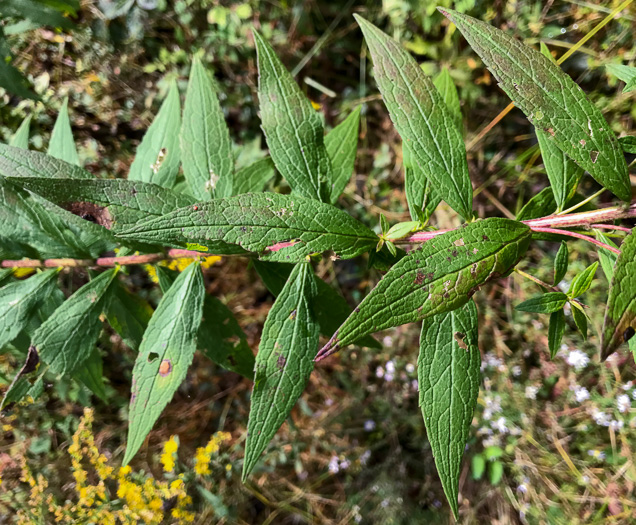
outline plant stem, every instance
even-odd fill
[[[622,231],[627,233],[631,233],[633,229],[626,227],[608,224],[594,224],[590,226],[592,227],[590,228],[600,229],[604,229]]]
[[[585,240],[596,245],[619,255],[620,255],[621,251],[617,249],[590,237],[579,233],[554,228],[550,228],[534,227],[531,231],[537,232],[554,234],[568,236],[580,239]]]
[[[211,254],[188,250],[178,249],[171,249],[164,253],[160,253],[113,257],[103,257],[95,259],[78,259],[66,258],[39,260],[33,259],[9,260],[4,260],[0,262],[0,268],[40,268],[63,267],[108,267],[128,265],[150,264],[165,260],[184,258],[209,257]]]
[[[514,268],[514,271],[520,275],[532,281],[542,287],[549,290],[558,292],[559,290],[555,287],[546,283],[543,281],[517,268]]]
[[[583,206],[594,199],[602,194],[606,190],[603,188],[575,205],[567,209],[557,213],[557,215],[565,215],[570,213]]]

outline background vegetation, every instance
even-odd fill
[[[477,57],[434,8],[444,4],[487,21],[536,46],[543,41],[557,58],[601,23],[620,2],[577,1],[388,0],[373,2],[162,0],[83,0],[72,29],[60,31],[6,16],[1,22],[16,65],[28,78],[40,101],[24,99],[0,90],[0,138],[8,142],[25,115],[32,115],[30,148],[45,151],[56,114],[67,95],[81,164],[100,177],[125,177],[138,144],[174,78],[184,94],[192,56],[199,55],[218,81],[240,166],[264,154],[257,116],[255,53],[250,27],[257,27],[268,40],[332,127],[357,104],[364,104],[356,171],[340,205],[374,227],[382,211],[392,223],[409,219],[403,188],[401,144],[374,85],[362,36],[351,15],[357,12],[402,41],[431,76],[446,66],[459,89],[476,211],[482,216],[507,216],[547,185],[532,127],[517,109],[493,126],[488,125],[509,102]],[[318,365],[301,400],[245,486],[240,480],[251,383],[199,357],[129,470],[121,469],[133,352],[108,328],[99,339],[108,382],[106,400],[99,400],[78,384],[51,382],[42,397],[2,415],[0,439],[0,523],[148,522],[241,523],[447,523],[450,519],[417,406],[416,366],[419,326],[409,325],[378,335],[383,351],[351,349]],[[483,383],[460,483],[460,516],[463,523],[632,523],[635,518],[636,387],[634,359],[623,352],[600,364],[598,335],[607,287],[597,282],[583,297],[592,317],[589,341],[583,341],[570,316],[561,353],[551,362],[547,348],[547,316],[515,312],[512,305],[537,292],[536,285],[516,275],[489,286],[478,296]],[[632,6],[597,32],[562,66],[602,109],[614,132],[634,135],[635,93],[622,94],[623,84],[605,70],[608,64],[635,64],[634,27],[636,12]],[[234,312],[256,351],[264,319],[274,300],[245,261],[222,258],[205,270],[207,292],[220,297]],[[329,279],[355,305],[380,276],[362,259],[320,265],[318,274]],[[128,270],[132,291],[155,307],[160,297],[153,272],[141,267]],[[535,243],[527,271],[549,282],[556,243]],[[21,364],[19,349],[8,346],[0,356],[0,385],[6,386]],[[585,246],[571,245],[576,253],[565,281],[593,262]],[[87,279],[80,269],[66,272],[67,295]],[[443,208],[434,215],[439,227],[454,226]],[[579,187],[590,196],[599,186],[588,176]],[[272,184],[284,192],[280,178]]]

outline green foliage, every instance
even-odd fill
[[[197,351],[224,369],[254,380],[242,476],[245,481],[305,390],[316,361],[350,345],[381,350],[371,333],[422,320],[418,369],[420,407],[442,485],[456,518],[461,463],[477,404],[480,383],[479,318],[473,297],[485,284],[507,277],[528,254],[532,238],[562,242],[553,262],[552,285],[518,270],[546,292],[515,305],[518,312],[550,314],[546,340],[551,357],[556,358],[567,326],[566,311],[585,339],[589,324],[585,306],[575,298],[594,293],[593,281],[600,262],[610,286],[600,354],[605,358],[636,332],[635,242],[630,234],[620,245],[620,256],[612,240],[623,235],[615,221],[634,216],[633,207],[567,209],[587,197],[576,193],[585,170],[622,200],[630,201],[631,188],[623,151],[629,151],[631,141],[619,142],[598,108],[551,59],[500,30],[456,11],[439,10],[453,21],[536,130],[549,185],[521,207],[516,220],[474,216],[460,98],[447,67],[432,80],[401,44],[361,17],[356,15],[371,56],[375,80],[390,116],[403,141],[404,191],[412,221],[376,204],[368,209],[336,207],[353,196],[347,188],[356,160],[363,108],[358,105],[326,136],[322,118],[262,34],[254,32],[261,120],[270,155],[247,145],[235,159],[218,86],[197,57],[193,59],[182,112],[179,84],[168,74],[166,98],[139,145],[126,180],[96,176],[81,168],[65,98],[57,117],[46,154],[28,151],[31,117],[25,119],[8,146],[0,145],[0,256],[8,267],[38,267],[33,275],[0,273],[0,344],[25,361],[4,396],[2,407],[43,394],[49,376],[62,385],[71,378],[106,402],[114,390],[104,380],[104,351],[98,344],[105,321],[136,356],[132,380],[125,464],[131,461],[184,380]],[[257,356],[251,350],[256,325],[243,329],[244,313],[233,315],[231,300],[210,296],[200,260],[211,255],[246,257],[275,300],[264,323]],[[497,485],[503,480],[507,449],[490,445],[472,457],[472,476]],[[368,257],[371,278],[359,274],[353,309],[335,284],[344,259]],[[133,264],[148,264],[188,257],[174,267],[150,266],[162,291],[132,291],[139,272],[121,269]],[[596,237],[599,261],[584,269],[569,257],[567,240]],[[249,3],[231,10],[216,5],[208,12],[210,23],[227,26],[229,15],[242,20],[251,16]],[[59,271],[49,267],[91,267],[88,283],[58,282]],[[448,231],[429,225],[442,200],[454,211]],[[616,66],[611,71],[632,86],[631,70]],[[283,193],[265,192],[265,187],[278,189],[276,173],[284,179]],[[566,293],[561,286],[571,266],[575,274]],[[137,12],[125,4],[112,17]],[[56,285],[75,290],[67,300]],[[376,166],[391,164],[387,148],[383,157]],[[319,352],[320,333],[331,338]],[[25,15],[39,22],[27,1]],[[400,245],[423,244],[407,253]],[[203,488],[203,497],[214,501],[215,495]],[[301,400],[299,413],[313,410]],[[411,45],[407,48],[425,52],[426,45]],[[5,14],[16,2],[8,2],[0,11]],[[365,286],[371,290],[364,298],[358,295]],[[370,228],[380,222],[379,235]]]

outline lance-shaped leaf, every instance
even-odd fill
[[[317,294],[314,298],[312,307],[322,335],[331,336],[339,326],[343,323],[353,310],[344,298],[335,289],[315,275],[317,290]],[[278,296],[282,290],[294,267],[290,264],[253,261],[254,267],[268,289],[274,296]],[[380,349],[381,345],[371,336],[366,336],[354,343],[360,346]]]
[[[571,283],[567,293],[570,298],[575,298],[586,292],[590,287],[597,270],[599,263],[596,262],[574,277]]]
[[[567,202],[574,196],[579,182],[585,171],[573,161],[562,151],[557,146],[553,141],[549,140],[545,134],[537,130],[537,137],[545,167],[550,183],[557,207],[557,213],[565,209]]]
[[[425,174],[418,164],[413,161],[413,155],[410,151],[411,147],[403,142],[403,160],[404,164],[405,192],[410,213],[412,219],[418,221],[422,220],[426,221],[435,210],[441,201],[439,193],[434,191],[430,180],[427,179]]]
[[[425,319],[422,326],[418,364],[419,401],[436,466],[447,498],[456,519],[458,514],[458,499],[460,468],[479,391],[481,358],[478,346],[478,315],[474,302],[470,300],[467,304],[453,311]]]
[[[454,123],[461,133],[463,130],[463,121],[461,110],[461,106],[457,90],[448,69],[445,66],[433,80],[435,86],[442,96],[443,100],[453,117]]]
[[[330,193],[327,185],[332,179],[330,162],[324,142],[324,129],[320,118],[305,95],[301,91],[290,74],[279,60],[271,46],[266,42],[258,32],[253,31],[258,56],[259,84],[258,92],[262,125],[271,156],[279,172],[298,195],[319,200],[328,200]]]
[[[269,442],[288,416],[304,389],[314,366],[314,358],[318,348],[319,328],[312,310],[312,303],[317,291],[312,268],[308,262],[301,262],[294,268],[285,286],[277,298],[269,313],[264,325],[258,353],[256,357],[254,386],[252,394],[242,479],[246,479]]]
[[[118,235],[123,239],[165,244],[176,247],[187,247],[196,242],[202,250],[216,241],[237,245],[248,251],[258,253],[261,259],[285,262],[298,262],[313,253],[331,250],[340,258],[354,257],[372,248],[377,242],[377,235],[345,212],[327,204],[293,195],[264,194],[247,194],[182,208],[162,217],[142,223]]]
[[[59,270],[48,270],[21,281],[11,282],[0,289],[0,349],[15,338],[26,325],[35,307],[50,294],[55,285],[55,279]]]
[[[611,354],[624,342],[628,342],[636,334],[636,237],[633,230],[631,234],[627,236],[621,245],[621,252],[616,261],[609,291],[609,295],[605,314],[601,346],[603,360]]]
[[[68,112],[68,97],[66,97],[58,114],[51,136],[48,149],[48,154],[54,157],[71,164],[79,166],[79,158],[73,137]]]
[[[238,323],[231,310],[217,298],[206,294],[204,301],[202,313],[202,320],[197,333],[197,347],[204,355],[217,364],[228,370],[238,373],[251,380],[254,376],[254,355],[247,341],[246,335]],[[157,265],[156,270],[162,292],[166,293],[178,275],[176,271]]]
[[[326,149],[331,163],[331,177],[328,182],[330,194],[330,202],[335,205],[350,179],[353,172],[357,151],[361,105],[349,114],[345,120],[328,133],[324,140]]]
[[[141,345],[133,371],[133,380],[129,413],[129,427],[126,451],[123,463],[127,464],[137,452],[163,410],[172,398],[175,392],[186,376],[187,370],[191,363],[196,349],[196,335],[201,321],[202,309],[205,292],[202,274],[198,262],[187,267],[179,276],[161,300],[149,323]]]
[[[176,82],[173,82],[170,87],[168,93],[151,125],[150,125],[137,149],[135,158],[131,166],[127,179],[149,182],[168,188],[173,188],[179,168],[180,160],[179,133],[181,123],[179,94]]]
[[[597,107],[587,98],[579,86],[564,72],[540,52],[529,47],[504,32],[474,18],[451,10],[438,8],[441,13],[454,22],[474,50],[479,54],[502,88],[531,121],[539,134],[543,134],[580,166],[587,171],[601,184],[623,200],[631,201],[631,186],[623,153],[615,135]]]
[[[15,186],[6,179],[0,176],[0,258],[25,257],[43,259],[55,257],[82,257],[92,256],[93,248],[98,250],[109,243],[103,244],[95,231],[85,231],[86,236],[80,235],[79,225],[72,222],[65,211],[55,207],[37,195],[33,195],[22,189]]]
[[[565,317],[563,309],[562,309],[552,313],[549,320],[548,341],[551,359],[555,358],[559,349],[560,349],[561,343],[565,330]],[[576,310],[576,306],[573,310]]]
[[[617,254],[611,251],[602,248],[598,248],[597,252],[602,269],[608,282],[611,283],[614,273],[614,268],[617,258]],[[599,230],[596,230],[596,239],[614,248],[617,248],[616,244],[606,234]]]
[[[76,370],[92,353],[102,326],[100,316],[109,297],[108,290],[118,271],[114,268],[103,273],[83,286],[67,299],[35,332],[32,339],[32,345],[38,353],[41,360],[48,364],[51,370],[59,374],[69,374]]]
[[[505,275],[512,270],[527,249],[531,236],[531,230],[523,223],[501,218],[491,218],[470,223],[464,227],[439,235],[428,241],[420,248],[409,253],[391,268],[383,278],[365,298],[319,353],[320,360],[364,335],[450,311],[464,305],[484,283]]]
[[[152,184],[120,179],[98,179],[86,180],[62,179],[21,178],[11,180],[32,192],[36,193],[71,212],[91,222],[97,223],[114,232],[122,231],[136,224],[147,220],[151,217],[159,217],[176,209],[193,203],[194,199],[185,195],[176,193],[168,189]]]
[[[618,77],[618,78],[626,83],[626,85],[623,90],[623,93],[626,93],[636,89],[636,67],[623,65],[624,64],[610,64],[605,67],[610,73]]]
[[[568,267],[568,262],[569,253],[568,248],[566,242],[562,242],[555,258],[554,265],[554,284],[555,286],[562,281],[566,274]]]
[[[548,292],[536,297],[532,298],[521,303],[515,307],[517,310],[534,313],[552,313],[562,309],[568,300],[568,295],[561,292]]]
[[[137,351],[142,341],[145,331],[153,313],[152,307],[143,299],[137,295],[129,292],[119,281],[115,280],[112,284],[113,289],[111,299],[106,306],[105,313],[109,324],[120,336],[125,344],[132,349]]]
[[[193,61],[184,105],[183,118],[180,137],[181,153],[184,174],[193,195],[199,200],[209,200],[213,197],[220,198],[232,195],[234,167],[229,131],[212,82],[199,58],[195,57]]]
[[[9,145],[16,148],[27,149],[29,144],[30,125],[32,118],[32,114],[29,114],[22,122],[19,128],[11,138],[9,142]]]
[[[275,168],[271,157],[267,157],[258,160],[247,166],[241,169],[236,173],[233,188],[233,194],[237,195],[247,193],[257,193],[263,191],[267,182],[275,175]]]
[[[28,177],[57,178],[88,179],[94,178],[91,173],[78,166],[74,165],[41,152],[25,150],[21,148],[0,144],[0,175],[7,177]]]
[[[359,16],[354,15],[362,30],[373,59],[375,77],[394,125],[412,153],[414,162],[434,185],[436,191],[444,201],[465,218],[472,217],[472,187],[469,176],[464,143],[460,131],[454,123],[454,116],[447,107],[437,89],[411,56],[398,43],[369,22]]]

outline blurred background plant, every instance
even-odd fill
[[[483,19],[538,47],[543,42],[557,59],[603,21],[621,2],[575,1],[386,0],[379,2],[164,0],[83,0],[73,7],[71,0],[30,0],[36,6],[65,13],[60,22],[41,22],[23,13],[0,8],[0,50],[26,79],[37,99],[11,89],[0,91],[0,137],[9,142],[25,117],[30,116],[29,148],[45,151],[58,110],[67,96],[81,164],[100,177],[125,177],[138,144],[174,78],[184,93],[192,55],[198,55],[215,74],[240,167],[264,155],[257,117],[255,51],[250,29],[253,25],[269,40],[331,128],[359,103],[364,105],[356,174],[339,204],[374,227],[381,212],[393,223],[410,219],[404,195],[401,144],[374,85],[368,56],[351,13],[358,12],[400,40],[432,76],[447,67],[460,95],[476,211],[482,216],[512,215],[548,183],[532,127],[515,108],[496,126],[489,125],[509,101],[477,57],[434,8],[442,4]],[[350,350],[318,367],[289,422],[281,429],[249,483],[241,485],[240,474],[251,383],[197,356],[187,378],[128,472],[120,470],[126,427],[130,374],[135,355],[114,332],[103,331],[98,346],[104,356],[105,400],[92,397],[83,385],[48,380],[43,396],[3,415],[0,442],[0,523],[73,523],[89,515],[106,523],[160,522],[227,523],[446,523],[451,519],[435,469],[418,408],[416,372],[419,326],[406,326],[378,335],[383,351]],[[547,317],[515,311],[513,305],[537,293],[536,285],[515,274],[479,293],[483,384],[460,482],[460,516],[465,523],[633,523],[636,444],[635,369],[633,357],[622,353],[601,364],[596,349],[607,286],[595,285],[582,297],[591,318],[589,340],[583,340],[569,315],[563,347],[553,362],[547,349]],[[602,28],[562,65],[601,109],[616,133],[633,135],[636,103],[606,66],[636,62],[635,12],[632,6]],[[254,351],[272,298],[245,262],[224,257],[205,270],[207,291],[223,299],[236,315]],[[320,262],[319,271],[355,305],[381,275],[363,259],[337,263]],[[557,244],[535,242],[526,270],[548,282]],[[130,291],[153,306],[161,295],[145,268],[126,269]],[[0,357],[0,382],[6,386],[20,364],[18,349],[7,346]],[[568,280],[593,262],[587,247],[572,244]],[[437,227],[452,226],[452,215],[443,205],[433,218]],[[64,274],[70,291],[83,275],[77,270]],[[590,196],[599,186],[586,176],[580,192]],[[286,190],[279,177],[271,189]]]

